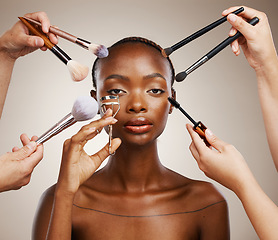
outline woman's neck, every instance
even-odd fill
[[[132,192],[143,192],[155,188],[159,184],[159,180],[162,175],[162,172],[165,171],[165,167],[161,163],[158,156],[157,145],[156,141],[146,146],[129,146],[121,145],[114,155],[110,157],[109,161],[105,168],[105,170],[111,179],[113,185],[125,191]]]

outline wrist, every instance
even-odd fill
[[[60,186],[57,184],[55,192],[55,198],[58,199],[67,199],[67,201],[72,201],[72,203],[75,196],[75,194],[76,192],[65,190],[65,188],[64,188],[61,186]]]

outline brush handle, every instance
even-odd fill
[[[227,38],[209,52],[204,56],[197,61],[187,69],[185,71],[178,74],[177,73],[176,80],[179,82],[183,81],[186,76],[198,68],[206,62],[217,54],[226,47],[241,36],[243,35],[239,32],[238,31],[235,35]],[[249,24],[253,25],[253,26],[257,24],[259,22],[259,18],[255,17],[249,21]]]
[[[234,41],[239,38],[239,37],[243,35],[239,31],[233,36],[231,36],[227,38],[213,49],[205,55],[209,58],[207,59],[210,59],[217,54],[222,50],[229,45]],[[253,26],[257,24],[259,22],[259,18],[255,17],[249,21],[249,24],[253,25]]]
[[[19,17],[19,18],[23,23],[29,30],[32,33],[37,36],[41,37],[44,41],[46,47],[50,49],[54,46],[54,45],[42,31],[36,28],[26,20],[22,17]]]
[[[45,142],[65,129],[70,126],[77,122],[74,118],[70,112],[68,115],[67,115],[57,123],[54,125],[47,131],[39,137],[36,141],[37,144],[43,143]]]
[[[71,42],[75,43],[84,48],[88,50],[91,43],[91,42],[88,41],[77,37],[69,33],[59,29],[52,26],[50,26],[49,31]],[[30,22],[35,24],[41,27],[42,26],[40,22],[37,21],[27,17],[22,17],[25,19]]]
[[[174,51],[185,45],[190,42],[203,35],[209,31],[213,29],[226,21],[227,21],[227,16],[225,16],[221,18],[212,23],[196,32],[179,42],[170,47],[172,48],[172,51]],[[232,13],[236,14],[236,15],[244,11],[244,9],[245,8],[241,7],[240,8],[236,10],[233,12]]]
[[[75,43],[77,39],[77,37],[71,34],[59,29],[52,26],[50,26],[49,31],[63,38]],[[33,19],[26,17],[22,17],[25,19],[30,22],[35,24],[41,27],[42,25],[41,23]]]
[[[202,138],[207,146],[211,146],[210,145],[205,136],[205,130],[208,128],[200,121],[196,123],[193,127],[194,131]]]

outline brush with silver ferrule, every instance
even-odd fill
[[[176,81],[179,82],[183,81],[187,76],[206,62],[217,54],[230,44],[241,36],[243,35],[239,32],[238,32],[233,36],[231,36],[227,38],[222,42],[205,55],[187,69],[185,71],[181,72],[176,75]],[[253,26],[257,24],[259,21],[259,20],[256,16],[249,21],[249,24],[253,25]]]
[[[45,142],[62,131],[75,123],[79,121],[83,121],[91,119],[96,116],[96,115],[98,111],[98,104],[94,98],[87,96],[79,96],[75,101],[72,108],[71,112],[54,125],[51,128],[38,138],[36,142],[39,144]]]
[[[213,29],[226,21],[227,21],[227,16],[225,16],[208,25],[187,37],[179,42],[168,48],[163,49],[162,53],[164,57],[166,57],[170,55],[173,52],[182,47],[190,42],[203,35],[209,31]],[[233,12],[232,13],[234,14],[238,14],[244,11],[244,9],[245,8],[241,7]]]
[[[75,36],[69,33],[57,28],[53,26],[50,26],[49,31],[71,42],[75,43],[80,46],[91,52],[100,58],[103,58],[108,56],[108,52],[107,48],[103,45],[91,43],[91,42]],[[41,23],[37,21],[27,17],[22,17],[25,19],[30,22],[35,24],[41,27]]]
[[[88,67],[81,64],[76,61],[72,60],[62,49],[57,46],[59,45],[54,45],[48,38],[46,34],[44,33],[39,29],[38,29],[25,19],[23,17],[19,17],[23,24],[28,28],[30,32],[37,36],[41,37],[44,41],[45,46],[55,55],[65,64],[66,64],[73,80],[76,81],[80,81],[86,78],[88,74],[89,69]]]

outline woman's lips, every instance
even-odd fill
[[[153,125],[148,119],[141,117],[140,118],[132,119],[129,121],[124,125],[125,129],[132,133],[139,134],[145,133],[149,131],[150,131],[153,126]]]

